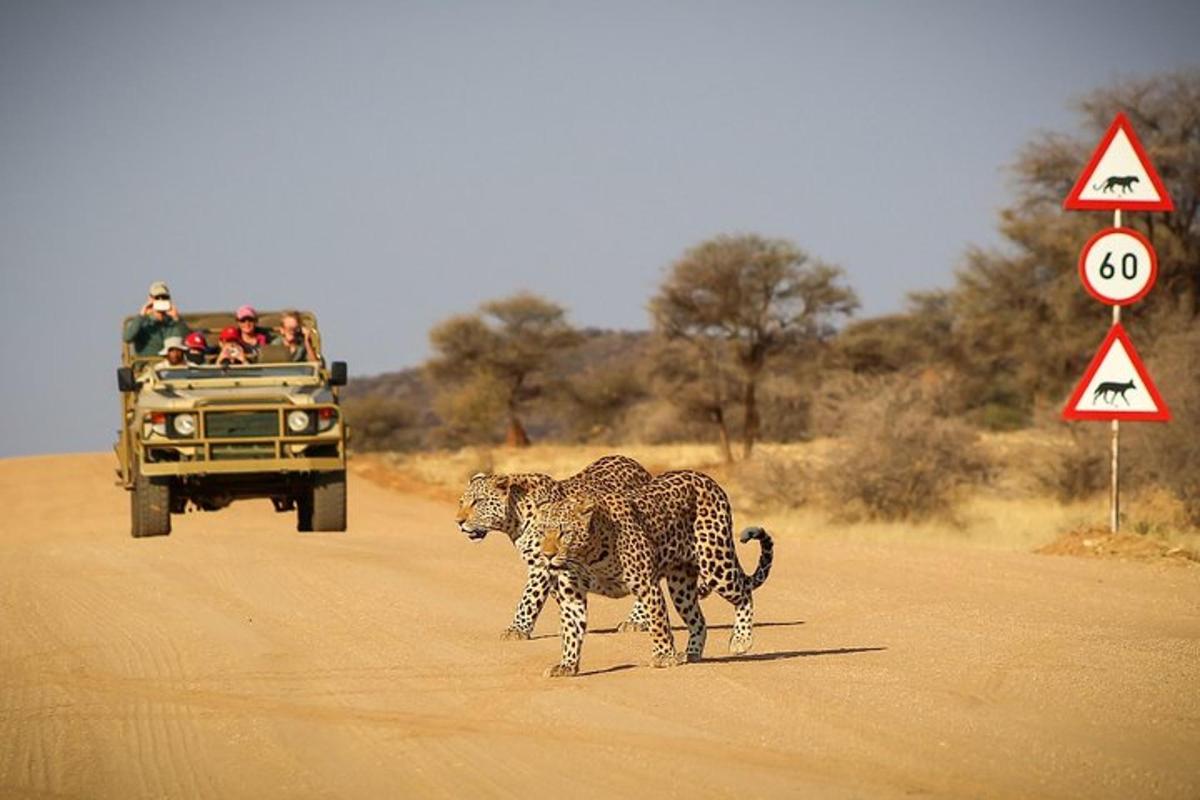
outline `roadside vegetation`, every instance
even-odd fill
[[[1126,530],[1172,537],[1200,529],[1200,69],[1099,88],[1076,103],[1080,134],[1044,133],[1025,144],[1011,166],[1015,196],[998,218],[1003,247],[968,249],[949,288],[911,295],[903,312],[856,320],[857,296],[846,271],[788,241],[750,233],[721,234],[683,249],[649,298],[646,331],[602,331],[572,327],[567,308],[527,291],[452,316],[430,331],[433,358],[420,368],[354,381],[345,401],[357,452],[387,452],[385,463],[430,486],[453,487],[476,470],[536,471],[563,476],[586,464],[586,457],[620,450],[654,470],[691,466],[719,474],[746,509],[808,530],[828,527],[891,530],[898,524],[1011,540],[1014,532],[1102,524],[1109,478],[1107,424],[1060,422],[1059,410],[1108,329],[1109,312],[1082,291],[1076,269],[1079,250],[1092,233],[1112,223],[1109,213],[1064,213],[1060,206],[1086,158],[1119,109],[1129,116],[1176,203],[1172,213],[1126,213],[1124,222],[1149,237],[1159,256],[1159,280],[1148,297],[1123,311],[1124,322],[1175,417],[1171,423],[1122,425]]]

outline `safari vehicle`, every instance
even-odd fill
[[[257,363],[244,365],[167,365],[161,356],[136,356],[130,343],[122,343],[122,366],[116,371],[121,398],[121,426],[115,448],[119,462],[119,483],[131,493],[131,536],[142,537],[170,534],[171,516],[193,508],[213,512],[238,499],[269,498],[277,512],[295,511],[299,531],[344,531],[346,526],[346,447],[348,432],[337,397],[347,378],[346,362],[291,361],[284,345],[264,345]],[[235,324],[231,313],[196,313],[180,315],[192,331],[202,332],[211,347],[222,329]],[[311,331],[311,344],[319,355],[321,343],[314,314],[300,312],[301,323]],[[259,326],[273,330],[280,324],[280,312],[259,314]]]

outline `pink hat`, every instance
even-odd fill
[[[243,305],[237,309],[235,316],[239,321],[247,317],[258,319],[258,314],[254,307],[247,305]]]

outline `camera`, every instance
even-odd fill
[[[152,310],[159,312],[165,312],[170,310],[171,306],[171,301],[168,297],[163,299],[154,299],[152,303]]]

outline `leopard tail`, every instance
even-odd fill
[[[754,573],[748,577],[751,592],[764,583],[769,575],[773,562],[773,539],[762,527],[747,527],[739,537],[742,543],[747,543],[753,539],[759,541],[761,550],[758,564]]]

